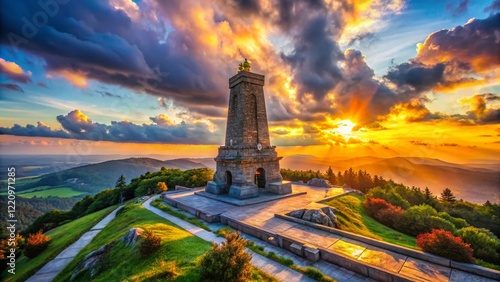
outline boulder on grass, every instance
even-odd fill
[[[311,186],[320,187],[331,188],[332,186],[328,180],[321,178],[313,178],[306,183]]]
[[[120,240],[127,246],[134,246],[137,242],[139,238],[142,234],[145,231],[141,228],[132,228],[123,236],[122,236]]]
[[[80,264],[75,270],[71,276],[70,281],[72,281],[80,275],[86,272],[90,272],[89,273],[90,278],[94,277],[100,270],[103,265],[104,260],[114,245],[113,241],[110,243],[105,245],[100,248],[93,251],[84,257]]]

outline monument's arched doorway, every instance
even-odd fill
[[[232,173],[230,171],[226,171],[226,184],[228,188],[232,185]]]
[[[260,188],[265,188],[266,184],[266,180],[265,171],[263,168],[258,168],[255,173],[255,184]]]

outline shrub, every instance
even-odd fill
[[[383,224],[393,228],[400,222],[404,212],[404,210],[399,207],[390,207],[392,208],[383,209],[376,213],[375,218],[376,219]]]
[[[35,257],[45,250],[48,246],[50,242],[50,238],[43,234],[41,230],[34,234],[29,234],[24,251],[25,255],[30,258],[34,258]]]
[[[458,229],[465,228],[463,227],[468,227],[469,225],[466,220],[465,220],[461,218],[457,218],[450,215],[446,212],[440,212],[436,215],[452,223]]]
[[[433,229],[441,229],[452,232],[453,234],[456,230],[456,228],[452,223],[447,220],[437,216],[432,216],[428,218],[428,230],[427,232],[431,231]]]
[[[74,219],[72,212],[68,211],[53,210],[44,214],[36,219],[27,229],[24,234],[28,234],[33,233],[33,234],[39,231],[45,232],[60,225],[60,223],[65,221]]]
[[[220,245],[214,244],[213,248],[201,259],[201,281],[233,281],[237,282],[242,281],[247,281],[251,275],[252,267],[250,263],[251,257],[245,250],[248,241],[241,237],[239,232],[228,233],[226,237],[226,241]]]
[[[472,226],[461,229],[457,231],[457,235],[462,238],[464,242],[470,244],[474,251],[474,257],[484,260],[484,261],[496,264],[500,264],[500,239],[495,236],[492,232],[486,229],[482,228],[478,228]]]
[[[383,199],[387,202],[395,206],[398,206],[404,209],[408,209],[410,206],[409,202],[406,200],[398,193],[391,187],[379,188],[381,187],[377,187],[370,190],[369,191],[366,195],[367,198],[378,198]]]
[[[379,211],[383,209],[393,208],[395,207],[383,199],[379,198],[366,198],[364,202],[364,206],[369,216],[375,217],[375,216]]]
[[[425,204],[421,205],[413,206],[404,212],[402,217],[400,221],[396,224],[395,229],[404,233],[414,236],[416,236],[422,233],[429,232],[433,228],[429,224],[429,218],[432,216],[437,216],[437,211],[432,207],[428,205]]]
[[[166,182],[158,182],[155,187],[154,192],[156,194],[163,192],[168,190],[168,188],[166,184],[164,183]]]
[[[321,281],[319,280],[323,279],[324,274],[322,272],[315,268],[311,267],[307,267],[305,271],[305,275],[307,275],[309,277],[315,279],[313,280]]]
[[[139,248],[140,255],[143,257],[147,257],[157,250],[160,247],[161,243],[161,237],[157,236],[153,232],[149,230],[145,230],[143,234],[141,235],[142,239]]]
[[[436,229],[432,229],[430,233],[421,234],[417,236],[417,245],[424,251],[447,258],[453,260],[461,262],[466,262],[470,263],[474,262],[473,253],[473,249],[459,237],[455,237],[451,232],[443,230]]]

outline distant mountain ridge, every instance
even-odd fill
[[[371,156],[350,158],[351,159],[333,159],[329,160],[312,156],[298,155],[300,156],[291,155],[283,158],[281,162],[281,167],[285,168],[301,170],[319,170],[324,172],[330,165],[334,171],[343,171],[351,167],[355,170],[365,170],[372,175],[378,175],[409,186],[416,186],[422,188],[428,187],[435,195],[439,195],[444,188],[450,188],[458,198],[462,198],[465,200],[482,204],[488,200],[492,202],[500,202],[500,163],[486,163],[458,164],[443,161],[438,159],[407,157],[380,158]]]
[[[25,185],[18,190],[28,189],[33,187],[46,185],[53,186],[63,185],[70,186],[75,190],[95,193],[101,190],[115,187],[116,180],[123,174],[126,178],[128,183],[132,179],[148,172],[158,171],[163,167],[184,170],[199,168],[206,168],[205,165],[186,159],[176,159],[163,161],[151,158],[128,158],[126,159],[114,160],[80,166],[41,176],[39,181]]]

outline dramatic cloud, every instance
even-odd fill
[[[203,143],[217,143],[217,132],[223,131],[228,99],[227,78],[235,74],[238,63],[246,56],[252,62],[252,71],[266,75],[266,101],[270,123],[275,134],[281,137],[299,136],[301,144],[314,144],[328,140],[356,143],[361,139],[330,135],[338,120],[350,120],[356,124],[355,131],[364,128],[369,130],[386,129],[383,123],[391,119],[414,122],[450,119],[466,124],[495,123],[498,108],[485,96],[464,101],[468,112],[452,116],[430,112],[426,105],[432,101],[424,99],[429,92],[447,92],[468,86],[499,80],[500,13],[485,19],[471,19],[465,25],[432,33],[419,46],[415,58],[392,67],[386,75],[377,78],[360,51],[352,49],[343,50],[340,46],[360,46],[375,39],[381,21],[388,15],[397,14],[404,6],[402,0],[348,0],[340,1],[326,0],[304,1],[280,0],[215,0],[211,1],[179,0],[164,1],[144,0],[73,1],[44,8],[26,1],[0,0],[8,8],[0,11],[2,29],[0,44],[10,51],[19,50],[45,69],[47,78],[62,78],[87,93],[98,93],[104,97],[121,99],[120,95],[102,89],[128,88],[130,95],[154,95],[158,104],[147,106],[167,114],[150,117],[147,124],[136,124],[125,121],[102,124],[93,121],[79,111],[56,117],[62,129],[38,131],[38,126],[30,126],[31,133],[63,134],[69,138],[130,142]],[[17,83],[31,82],[31,75],[16,63],[0,61],[2,74]],[[457,0],[450,9],[458,14],[466,11],[469,1]],[[92,80],[119,86],[94,90]],[[10,82],[1,88],[19,91],[23,89]],[[22,134],[28,127],[17,126],[15,132]],[[487,105],[483,110],[477,106],[482,98]],[[3,134],[11,134],[13,128],[2,128]]]
[[[498,103],[496,108],[488,107],[488,105],[496,101],[500,101],[500,96],[490,93],[486,93],[482,94],[476,94],[470,97],[462,98],[459,102],[471,109],[467,113],[469,117],[479,123],[500,123],[500,107],[498,107]]]
[[[471,19],[463,26],[458,26],[452,29],[438,31],[428,36],[424,43],[418,45],[417,49],[418,53],[416,59],[420,62],[429,65],[451,61],[460,62],[455,66],[466,70],[470,70],[478,73],[487,72],[500,65],[500,56],[497,55],[500,48],[500,42],[497,35],[500,31],[500,14],[496,14],[486,19]]]
[[[443,119],[448,118],[447,116],[439,113],[431,113],[424,104],[425,100],[420,99],[420,100],[415,99],[413,101],[396,105],[391,109],[390,114],[386,116],[386,120],[403,120],[407,122],[415,122],[435,120]]]
[[[0,73],[4,75],[8,78],[14,81],[22,83],[26,83],[31,82],[31,73],[29,72],[24,71],[19,65],[14,62],[9,62],[1,58],[0,59]]]
[[[210,130],[206,123],[198,122],[194,122],[189,124],[184,121],[177,124],[172,123],[167,116],[163,115],[149,118],[155,124],[146,124],[138,125],[127,121],[111,122],[111,125],[95,123],[86,115],[77,109],[65,115],[58,115],[57,119],[61,125],[62,129],[53,129],[39,121],[36,126],[28,124],[24,127],[17,124],[10,128],[6,128],[0,127],[0,134],[5,134],[22,136],[66,138],[99,141],[129,142],[140,143],[170,143],[175,144],[179,143],[190,144],[219,144],[221,137],[220,132],[215,132]]]
[[[417,47],[418,55],[409,62],[394,66],[385,77],[402,89],[408,87],[412,90],[419,92],[432,89],[439,90],[451,90],[462,85],[478,83],[497,78],[499,74],[495,71],[500,65],[500,57],[497,52],[500,48],[500,42],[497,37],[500,32],[500,13],[483,20],[473,19],[463,26],[458,26],[449,30],[445,29],[431,34],[423,43],[419,43]]]
[[[238,62],[244,57],[249,57],[253,62],[253,70],[268,75],[267,97],[280,97],[275,99],[291,118],[302,112],[300,118],[310,119],[318,114],[331,112],[333,99],[324,100],[332,92],[343,76],[339,65],[344,59],[337,42],[343,37],[350,38],[363,34],[361,30],[376,23],[387,14],[396,13],[403,8],[402,0],[374,1],[312,1],[306,2],[288,1],[195,1],[189,0],[159,1],[145,0],[137,3],[127,0],[95,1],[73,1],[51,7],[47,13],[47,21],[33,16],[40,11],[40,7],[24,1],[9,2],[9,11],[3,10],[1,16],[3,31],[0,42],[5,45],[21,49],[42,58],[51,77],[62,77],[77,87],[89,87],[89,79],[123,86],[133,90],[171,99],[179,106],[186,107],[203,115],[223,116],[222,111],[227,105],[227,78],[234,74]],[[277,39],[291,45],[290,51],[276,50],[271,41]],[[305,102],[309,105],[306,112],[297,108]],[[212,109],[203,111],[206,105],[210,105]],[[288,81],[289,86],[286,90],[282,86]]]
[[[8,83],[6,84],[0,84],[0,88],[7,89],[5,90],[10,90],[24,93],[24,91],[19,85],[15,84],[12,84]]]

